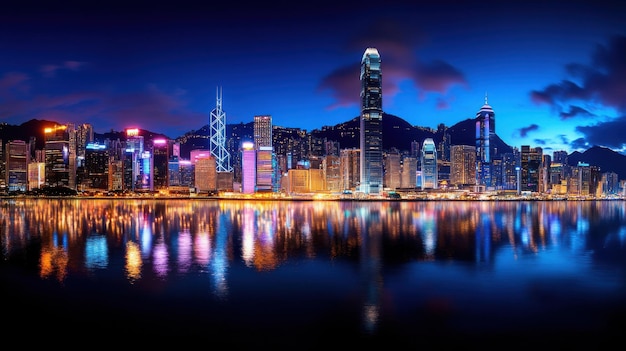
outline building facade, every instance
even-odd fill
[[[376,194],[382,192],[383,182],[383,159],[382,120],[383,116],[382,103],[382,83],[381,58],[376,48],[367,48],[362,57],[360,74],[361,88],[360,96],[361,100],[360,133],[360,146],[361,150],[360,161],[360,179],[359,190],[364,193],[369,194]]]

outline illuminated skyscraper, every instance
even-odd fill
[[[428,138],[423,141],[421,160],[421,174],[422,178],[421,187],[423,189],[436,189],[438,186],[437,157],[437,152],[435,143],[432,138]]]
[[[72,157],[70,150],[70,137],[67,125],[55,125],[54,127],[45,129],[45,162],[46,166],[45,177],[45,182],[47,186],[54,187],[70,187],[70,180],[73,162],[69,162]]]
[[[126,190],[135,191],[143,188],[138,185],[142,183],[142,155],[144,155],[144,137],[139,134],[139,128],[126,128],[126,142],[123,161],[123,188]]]
[[[256,191],[261,192],[269,192],[273,191],[273,167],[272,148],[268,146],[264,146],[256,149]]]
[[[539,176],[543,152],[542,148],[538,147],[533,148],[528,145],[521,145],[521,168],[520,191],[526,191],[535,192],[539,191]]]
[[[450,182],[453,186],[463,187],[469,185],[474,185],[476,182],[476,152],[474,146],[464,145],[453,145],[451,148],[451,159]]]
[[[495,114],[492,108],[488,103],[487,97],[485,94],[485,102],[476,115],[475,121],[476,125],[476,170],[477,184],[487,186],[487,187],[492,186],[491,164],[494,154],[494,145],[493,145],[495,134]]]
[[[83,190],[109,190],[110,188],[108,183],[109,177],[109,164],[110,154],[108,149],[105,144],[101,144],[94,142],[89,142],[85,147],[84,161],[84,177],[81,185]]]
[[[29,144],[22,140],[11,140],[6,145],[6,157],[5,162],[6,176],[5,180],[9,191],[19,191],[23,192],[28,190],[28,164],[30,160],[29,153]]]
[[[382,117],[383,119],[382,102],[382,84],[381,59],[377,49],[373,48],[367,48],[362,57],[360,74],[361,88],[360,94],[362,107],[360,121],[360,146],[361,150],[360,161],[360,181],[359,190],[367,194],[375,194],[381,192],[383,186]]]
[[[217,94],[216,103],[216,108],[210,112],[210,150],[211,154],[216,160],[217,172],[232,172],[232,169],[230,161],[230,154],[227,149],[226,144],[226,115],[222,108],[222,101],[221,90],[219,90]]]
[[[241,193],[252,194],[255,192],[256,182],[256,152],[254,148],[254,144],[250,142],[244,142],[242,145],[242,172]]]
[[[153,185],[154,189],[167,189],[169,185],[168,166],[173,142],[172,144],[169,140],[162,138],[154,138],[152,147],[153,165]]]
[[[254,117],[254,146],[255,150],[258,150],[262,147],[273,147],[272,142],[272,117],[268,115],[259,115]]]

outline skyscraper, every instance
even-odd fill
[[[221,90],[218,90],[216,100],[216,107],[210,112],[210,153],[216,160],[217,172],[232,172],[232,169],[230,161],[230,154],[226,146],[226,115],[222,108],[222,98]]]
[[[272,142],[272,117],[269,115],[258,115],[254,117],[254,146],[255,150],[259,150],[262,147],[273,147]]]
[[[377,49],[373,48],[367,48],[362,57],[360,74],[361,88],[360,94],[362,107],[360,121],[360,146],[361,150],[360,161],[360,181],[359,190],[367,194],[376,194],[381,192],[383,186],[382,117],[383,119],[382,102],[382,84],[381,59]]]
[[[70,150],[70,137],[67,125],[56,125],[52,128],[45,128],[45,162],[46,166],[45,177],[45,182],[47,186],[54,187],[70,187],[70,180],[73,163],[69,162],[72,157]]]
[[[251,142],[244,142],[242,145],[242,173],[241,192],[247,194],[253,194],[256,190],[256,152],[254,148],[254,144]]]
[[[492,108],[488,103],[487,95],[485,95],[485,100],[484,104],[477,113],[475,118],[476,128],[476,156],[477,184],[489,187],[492,186],[491,164],[494,153],[495,121],[495,114]]]
[[[421,189],[436,189],[438,186],[437,157],[437,152],[435,143],[432,138],[426,138],[423,143],[422,149],[421,160],[421,166],[422,176]]]

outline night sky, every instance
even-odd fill
[[[161,133],[174,138],[207,125],[220,88],[227,123],[250,123],[255,115],[271,115],[275,125],[311,130],[344,122],[360,115],[360,60],[367,47],[377,47],[382,59],[384,112],[400,117],[417,126],[436,128],[440,122],[448,126],[475,116],[487,97],[496,114],[496,133],[511,146],[527,145],[544,148],[544,154],[557,150],[582,151],[594,145],[605,146],[626,154],[626,6],[617,1],[399,1],[371,1],[341,2],[323,0],[308,2],[299,1],[211,4],[190,4],[183,1],[161,2],[54,2],[18,1],[3,4],[0,10],[0,122],[20,124],[34,118],[66,123],[91,123],[98,133],[135,127]]]

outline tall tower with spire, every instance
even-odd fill
[[[217,172],[232,172],[232,167],[230,161],[230,154],[226,147],[226,115],[222,108],[222,92],[220,88],[217,88],[216,99],[216,107],[210,112],[210,153],[216,160]]]
[[[493,158],[495,155],[494,141],[495,137],[495,114],[493,109],[488,103],[488,98],[487,93],[485,93],[484,104],[476,114],[475,122],[476,126],[476,170],[477,184],[486,186],[488,187],[493,185],[491,166]]]
[[[382,84],[381,59],[377,48],[367,48],[362,57],[361,64],[360,78],[361,82],[361,102],[360,131],[360,146],[361,150],[360,161],[360,181],[359,190],[367,194],[376,194],[382,191],[383,185],[383,163],[382,120],[383,116],[382,103]]]

